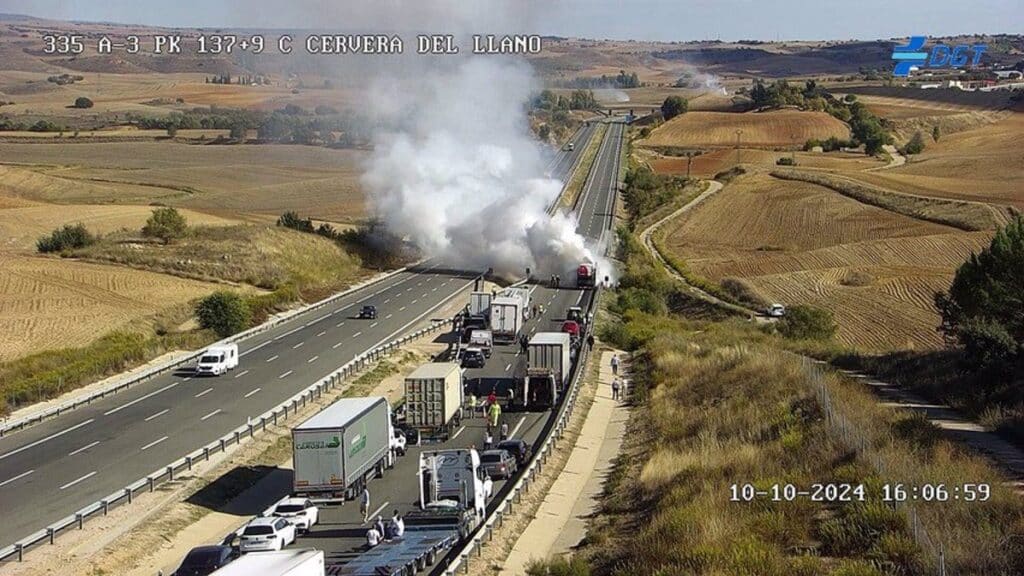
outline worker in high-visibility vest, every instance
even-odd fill
[[[489,409],[489,427],[497,427],[500,419],[501,413],[501,409],[500,405],[496,402],[490,404]]]

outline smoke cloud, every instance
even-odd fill
[[[519,59],[480,56],[452,59],[417,76],[415,80],[382,77],[373,88],[369,99],[384,129],[379,130],[363,181],[377,214],[390,231],[415,243],[425,254],[455,266],[481,270],[492,267],[498,275],[521,276],[527,266],[537,275],[568,274],[583,260],[595,261],[597,249],[575,233],[576,221],[565,215],[548,216],[546,209],[558,196],[563,183],[543,176],[550,160],[530,133],[524,105],[538,88],[529,65]]]

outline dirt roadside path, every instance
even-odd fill
[[[588,518],[597,511],[604,482],[620,449],[630,414],[629,406],[613,397],[611,382],[615,378],[609,365],[612,355],[617,353],[621,361],[627,358],[623,351],[607,350],[601,354],[597,390],[579,435],[562,472],[555,480],[533,518],[519,537],[501,568],[500,573],[516,576],[524,576],[531,560],[569,553],[586,535]],[[629,381],[628,362],[624,361],[619,371]]]

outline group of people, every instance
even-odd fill
[[[551,286],[556,288],[560,287],[560,276],[556,275],[552,275],[550,280],[550,284]]]
[[[628,382],[625,378],[619,379],[619,370],[620,362],[617,354],[613,354],[610,363],[613,375],[613,380],[611,385],[612,391],[612,396],[613,400],[623,400],[627,397],[628,391]]]
[[[385,522],[380,514],[367,532],[366,536],[368,548],[372,548],[378,545],[383,541],[388,541],[403,537],[405,528],[404,521],[399,514],[399,510],[395,509],[392,517],[389,521]]]
[[[494,448],[494,441],[492,429],[489,422],[485,432],[484,447],[484,451]],[[509,437],[509,426],[508,422],[502,422],[498,428],[499,436],[499,441],[506,441]]]

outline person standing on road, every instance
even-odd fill
[[[619,364],[619,360],[617,354],[613,354],[610,363],[612,369],[613,375],[617,376],[618,372]]]
[[[493,445],[493,435],[489,430],[485,432],[484,446],[484,450],[486,451],[491,449]]]
[[[591,333],[592,334],[588,334],[587,339],[588,350],[592,350],[593,346],[594,346],[595,340],[593,334]]]
[[[620,384],[618,378],[614,378],[611,386],[612,388],[612,396],[613,400],[619,400]]]
[[[498,427],[501,415],[501,406],[496,402],[490,406],[490,418],[488,424],[488,430],[493,429]]]
[[[367,487],[364,486],[363,490],[360,497],[360,509],[362,513],[363,517],[363,523],[367,522],[368,518],[370,502],[370,493]]]
[[[502,422],[500,430],[500,440],[503,441],[507,440],[509,436],[509,427],[508,422]]]

